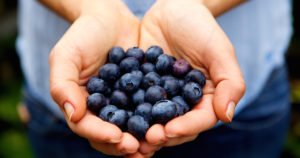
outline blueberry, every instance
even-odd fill
[[[95,113],[99,113],[100,109],[106,105],[106,99],[102,94],[98,93],[94,93],[92,94],[87,97],[87,108],[91,111]]]
[[[201,71],[194,69],[190,71],[185,77],[185,81],[186,83],[191,82],[195,82],[197,83],[203,88],[206,82],[206,78],[204,74]]]
[[[143,73],[141,71],[135,70],[136,71],[132,71],[131,74],[136,77],[140,80],[144,79],[143,78]]]
[[[185,84],[185,81],[181,79],[178,79],[178,83],[181,90],[184,86]]]
[[[146,60],[147,62],[156,63],[156,61],[158,57],[159,56],[164,53],[163,52],[163,51],[161,47],[157,46],[151,46],[146,52]]]
[[[114,47],[110,49],[108,53],[108,61],[111,63],[119,64],[123,58],[125,58],[126,55],[124,50],[122,49],[124,48],[118,47]]]
[[[127,111],[123,110],[124,109],[121,109],[117,110],[111,113],[113,114],[109,115],[108,116],[108,122],[109,122],[116,125],[117,126],[121,129],[124,129],[126,126],[127,121],[129,117],[128,118],[128,114]]]
[[[176,78],[172,78],[174,79],[168,79],[164,81],[162,86],[165,90],[168,96],[171,97],[169,96],[173,96],[177,95],[180,89],[178,81]]]
[[[151,104],[155,104],[156,102],[167,98],[167,95],[165,91],[162,87],[155,85],[156,86],[152,86],[148,88],[145,94],[145,101],[151,103]]]
[[[176,96],[172,98],[172,101],[176,104],[177,116],[183,115],[184,114],[191,109],[190,108],[189,106],[185,101],[182,96]]]
[[[143,117],[144,117],[145,120],[149,122],[151,121],[151,115],[152,115],[151,113],[152,109],[152,105],[149,103],[144,103],[140,104],[136,107],[134,115],[135,113],[135,115],[139,115]]]
[[[145,62],[147,63],[142,64],[140,68],[141,68],[141,71],[145,74],[149,73],[150,72],[156,72],[155,67],[152,63],[151,63]]]
[[[100,79],[101,77],[104,81],[109,82],[111,83],[116,81],[120,76],[120,69],[118,65],[111,63],[109,63],[104,65],[100,68],[99,73]]]
[[[129,118],[133,116],[133,112],[129,110],[127,110],[127,113]]]
[[[108,86],[106,82],[104,80],[100,79],[97,77],[93,77],[91,78],[90,78],[88,82],[86,87],[89,94],[98,93],[103,93],[107,90]]]
[[[180,77],[184,77],[191,69],[191,67],[189,63],[185,60],[184,59],[180,59],[176,61],[175,62],[173,65],[173,71],[172,71],[174,76]]]
[[[142,82],[143,82],[142,84],[143,88],[147,89],[148,88],[151,86],[158,85],[160,85],[161,82],[160,75],[159,75],[155,72],[151,72],[147,73],[144,77]]]
[[[186,102],[187,101],[190,105],[191,107],[198,103],[202,97],[203,94],[202,89],[198,83],[192,82],[190,82],[188,83],[184,86],[182,91],[182,95]]]
[[[164,124],[165,124],[169,121],[175,117],[176,117],[177,112],[176,105],[175,103],[169,100],[162,100],[153,105],[151,115],[152,113],[152,117],[155,123]]]
[[[121,61],[120,64],[120,68],[123,73],[128,73],[135,70],[139,70],[140,65],[138,60],[136,58],[132,57],[127,57]]]
[[[161,77],[161,85],[164,85],[166,80],[175,80],[176,78],[170,75],[165,75]]]
[[[99,116],[102,120],[107,121],[108,121],[111,116],[111,114],[112,116],[114,112],[118,110],[118,108],[116,106],[112,105],[106,105],[106,106],[102,108],[99,114]]]
[[[134,105],[138,105],[142,103],[144,103],[145,91],[142,89],[140,89],[136,91],[132,96],[132,101]]]
[[[144,139],[144,138],[149,127],[149,123],[141,116],[137,115],[133,115],[135,116],[130,117],[127,123],[128,132],[138,139],[139,140]]]
[[[129,100],[125,93],[119,90],[115,90],[115,92],[114,90],[110,98],[110,104],[112,104],[120,108],[126,108],[124,107],[128,106],[129,102]]]
[[[131,47],[133,48],[129,48],[126,53],[126,56],[129,57],[133,57],[137,59],[140,63],[143,63],[144,59],[144,51],[141,49],[137,47]]]
[[[141,82],[141,78],[140,78],[136,75],[131,73],[128,73],[124,74],[120,79],[120,83],[119,81],[120,87],[120,89],[123,91],[127,92],[132,93],[139,89],[139,86]]]
[[[157,59],[155,66],[156,69],[158,73],[163,74],[168,74],[172,72],[172,67],[174,63],[175,62],[173,58],[168,55],[164,54],[161,54]]]

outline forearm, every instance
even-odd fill
[[[216,17],[235,7],[242,3],[246,1],[247,0],[202,0],[203,4],[210,10],[212,14]]]
[[[71,22],[75,20],[80,14],[82,0],[39,0],[39,2],[43,4],[47,7],[55,12],[59,15],[66,19],[67,20]]]

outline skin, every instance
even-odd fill
[[[41,0],[42,3],[73,24],[52,50],[49,58],[50,70],[50,81],[51,95],[65,114],[66,120],[72,131],[89,140],[91,146],[97,150],[110,155],[124,155],[129,158],[150,157],[158,150],[165,146],[173,146],[194,140],[198,134],[213,127],[219,119],[229,123],[233,117],[228,117],[227,112],[229,103],[237,103],[243,95],[245,90],[245,84],[234,53],[234,48],[223,31],[215,21],[215,17],[241,3],[243,0],[233,0],[225,2],[221,0],[158,0],[145,16],[141,22],[136,18],[120,0],[92,0],[86,1],[78,0],[74,4],[74,0]],[[145,141],[138,142],[134,137],[127,133],[123,133],[115,126],[104,121],[86,111],[86,99],[87,93],[84,86],[88,78],[96,74],[99,67],[105,63],[108,50],[116,45],[126,48],[137,46],[146,49],[151,45],[160,45],[169,54],[179,58],[183,58],[190,62],[193,67],[204,72],[208,80],[204,90],[204,96],[200,103],[183,116],[176,118],[164,126],[157,124],[151,127],[147,133]]]

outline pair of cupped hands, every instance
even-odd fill
[[[95,149],[109,155],[125,156],[129,158],[142,157],[150,157],[159,149],[166,146],[175,146],[195,139],[198,134],[213,127],[218,121],[229,122],[233,119],[235,106],[244,94],[245,84],[235,56],[233,46],[208,9],[198,0],[159,0],[153,5],[141,20],[134,16],[122,1],[90,0],[92,1],[82,1],[80,15],[71,19],[73,23],[53,49],[50,55],[50,85],[52,97],[58,104],[65,115],[66,120],[71,130],[80,136],[86,138]],[[108,50],[114,46],[120,46],[126,49],[130,47],[137,46],[145,50],[152,45],[160,45],[166,53],[177,58],[184,58],[195,68],[205,73],[207,79],[202,100],[189,112],[172,120],[165,125],[155,124],[148,131],[144,140],[139,141],[129,134],[121,131],[118,127],[103,120],[87,111],[86,104],[87,92],[84,86],[90,77],[97,74],[99,67],[106,62]]]

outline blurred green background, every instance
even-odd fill
[[[21,95],[22,75],[20,69],[19,60],[15,48],[15,42],[17,34],[17,19],[16,10],[17,4],[16,0],[0,0],[0,158],[29,158],[33,157],[32,154],[26,133],[26,127],[20,120],[17,110],[17,106],[21,99]],[[300,5],[299,1],[295,0],[294,3],[294,27],[295,29],[294,36],[287,54],[286,58],[289,68],[290,79],[292,95],[291,96],[293,103],[291,127],[286,141],[282,157],[300,158],[300,68],[300,42],[299,15],[300,11],[299,9]]]

